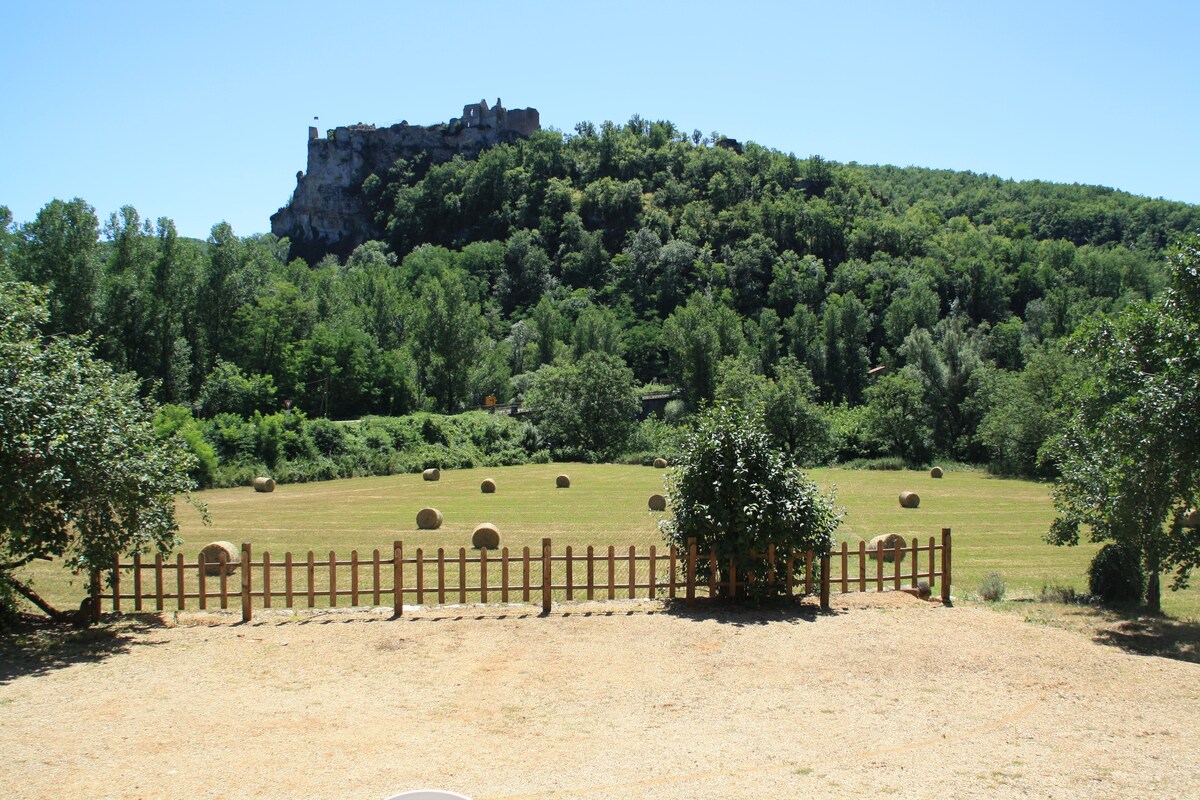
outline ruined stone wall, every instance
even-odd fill
[[[472,158],[485,148],[531,135],[540,129],[539,114],[535,108],[506,111],[497,103],[497,109],[488,109],[488,125],[466,128],[458,118],[448,125],[414,126],[402,123],[385,128],[363,125],[337,127],[322,138],[309,131],[307,170],[297,174],[297,185],[289,203],[270,218],[272,234],[292,239],[292,257],[302,257],[313,263],[329,252],[345,258],[358,244],[383,235],[370,218],[361,191],[362,182],[373,172],[382,178],[398,158],[412,159],[425,151],[433,164],[448,161],[459,154]]]

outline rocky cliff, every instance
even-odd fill
[[[362,183],[372,172],[382,177],[398,158],[412,159],[425,152],[430,163],[441,163],[461,154],[473,158],[482,149],[528,136],[541,129],[536,108],[506,110],[499,100],[490,108],[485,101],[464,106],[462,116],[434,126],[413,126],[404,122],[385,128],[360,124],[332,129],[321,139],[316,128],[309,128],[307,171],[297,173],[297,186],[289,203],[270,218],[274,235],[291,238],[291,255],[313,263],[329,252],[344,258],[360,243],[383,235],[375,229],[361,192]]]

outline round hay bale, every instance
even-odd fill
[[[1200,527],[1200,509],[1189,509],[1183,516],[1182,521],[1182,526],[1190,528],[1195,528]]]
[[[895,547],[898,542],[902,548],[906,546],[904,537],[895,533],[890,533],[876,536],[869,540],[867,547],[868,556],[872,559],[878,558],[878,546],[882,541],[883,547],[882,560],[886,562],[895,562]],[[900,560],[903,561],[905,554],[903,549],[900,554]]]
[[[914,492],[906,491],[899,494],[899,502],[901,507],[914,509],[918,507],[920,502],[920,497]]]
[[[499,531],[495,525],[491,523],[481,523],[475,527],[472,536],[472,546],[477,549],[494,549],[498,548],[500,539]]]
[[[930,474],[931,478],[939,479],[944,477],[944,473],[943,469],[939,466],[935,466],[931,469]]]
[[[443,521],[443,514],[437,508],[427,507],[420,510],[416,516],[417,527],[422,530],[434,530],[439,529]]]
[[[556,488],[570,488],[570,477],[564,474],[561,474],[556,477]]]
[[[275,487],[275,482],[272,478],[260,476],[255,478],[253,484],[254,489],[256,492],[267,493],[273,492]]]
[[[481,493],[496,493],[496,483],[494,479],[490,478],[485,478],[481,483]]]
[[[239,550],[229,541],[217,541],[209,543],[199,553],[205,557],[204,571],[206,575],[220,575],[220,559],[223,554],[227,562],[227,574],[234,572],[240,562]]]
[[[440,470],[437,468],[430,468],[424,470],[422,474],[423,480],[428,481],[440,481]]]
[[[662,512],[666,510],[666,501],[665,497],[659,494],[654,494],[650,496],[648,503],[649,510]]]
[[[668,463],[666,459],[659,457],[654,460],[653,464],[654,468],[659,469],[664,469],[668,467]]]

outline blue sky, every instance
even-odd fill
[[[720,2],[495,3],[306,2],[106,3],[15,0],[0,13],[0,64],[7,95],[0,109],[0,201],[23,223],[53,198],[83,197],[103,220],[122,205],[133,204],[145,218],[171,217],[182,234],[202,238],[223,219],[240,235],[269,231],[269,216],[286,202],[305,163],[307,127],[317,115],[321,129],[358,122],[432,124],[459,114],[464,103],[502,98],[507,108],[537,106],[543,125],[569,131],[582,120],[669,119],[684,130],[715,131],[804,157],[967,170],[1011,178],[1105,185],[1144,195],[1200,204],[1200,2]]]

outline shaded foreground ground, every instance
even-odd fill
[[[1129,653],[1081,635],[979,608],[948,608],[891,594],[835,597],[835,613],[681,611],[650,603],[563,605],[543,619],[530,607],[428,608],[392,621],[383,611],[260,615],[248,626],[219,615],[123,621],[64,646],[5,643],[0,651],[0,760],[7,798],[378,798],[418,786],[439,786],[481,798],[687,798],[895,796],[1108,798],[1200,796],[1194,749],[1200,725],[1200,664]]]

